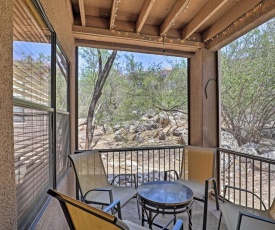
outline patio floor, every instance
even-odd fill
[[[132,199],[129,203],[124,206],[122,210],[122,218],[128,220],[129,220],[140,225],[141,225],[141,220],[138,219],[138,214],[137,210],[136,199]],[[193,205],[192,214],[192,218],[193,230],[201,230],[202,228],[203,214],[203,206],[201,202],[195,201],[194,201]],[[212,230],[218,229],[218,224],[220,212],[215,209],[215,204],[214,200],[210,199],[209,200],[209,208],[207,224],[207,229]],[[169,221],[171,217],[170,215],[160,215],[156,217],[155,221],[163,225]],[[184,229],[188,229],[188,218],[187,213],[182,213],[177,216],[178,219],[182,219],[184,222]],[[226,226],[222,223],[220,230],[227,230]],[[171,229],[173,228],[172,224],[168,227]],[[152,228],[154,229],[158,229],[160,228],[154,227]],[[144,227],[148,227],[147,223]]]

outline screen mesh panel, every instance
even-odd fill
[[[68,155],[70,150],[69,147],[69,115],[65,114],[57,113],[56,116],[56,131],[57,129],[56,136],[56,160],[57,174],[58,176],[67,168],[68,164]]]
[[[19,218],[24,212],[40,194],[45,192],[49,185],[49,112],[42,111],[14,106],[14,136],[15,158],[15,169],[17,189],[17,214]]]

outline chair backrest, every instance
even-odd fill
[[[216,176],[213,174],[215,173],[216,163],[215,165],[216,153],[216,149],[214,148],[207,148],[191,146],[185,146],[184,149],[184,155],[185,159],[189,162],[184,162],[184,160],[183,159],[183,164],[187,163],[188,165],[188,180],[197,182],[203,184],[205,183],[205,180]],[[184,172],[182,172],[181,178],[183,178],[183,176]]]
[[[86,151],[81,153],[70,155],[69,154],[69,158],[72,162],[76,177],[77,183],[79,184],[81,196],[83,197],[88,191],[92,189],[101,187],[105,187],[109,185],[107,177],[103,163],[99,152],[97,151],[92,150],[90,151]]]
[[[122,221],[118,219],[114,216],[110,214],[81,202],[65,195],[54,190],[49,189],[47,193],[55,198],[59,200],[61,206],[67,220],[69,226],[71,230],[87,230],[92,229],[105,230],[109,230],[128,229],[128,226]]]
[[[271,206],[268,210],[269,214],[273,219],[274,221],[275,219],[275,199],[274,197],[273,202]]]

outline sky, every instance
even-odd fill
[[[141,53],[129,52],[119,51],[118,54],[120,63],[124,63],[125,58],[124,57],[125,55],[129,55],[133,53],[135,62],[141,62],[144,67],[147,68],[151,66],[155,63],[156,64],[160,64],[161,62],[161,67],[164,69],[168,69],[172,68],[168,61],[174,61],[182,59],[183,58],[161,55],[147,54]],[[17,61],[18,60],[24,57],[24,55],[29,55],[33,57],[34,59],[37,58],[39,53],[43,53],[46,56],[50,55],[51,51],[50,44],[26,42],[20,41],[16,41],[12,44],[14,45],[14,57]],[[79,56],[79,66],[82,66],[84,63],[83,57]]]

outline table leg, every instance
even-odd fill
[[[187,211],[189,218],[189,230],[192,230],[192,209],[191,209]]]
[[[145,211],[143,207],[142,208],[142,216],[141,223],[142,221],[142,226],[144,226],[144,221],[145,217],[144,219],[144,213]]]
[[[148,220],[149,229],[152,229],[152,213],[153,212],[149,211]]]

